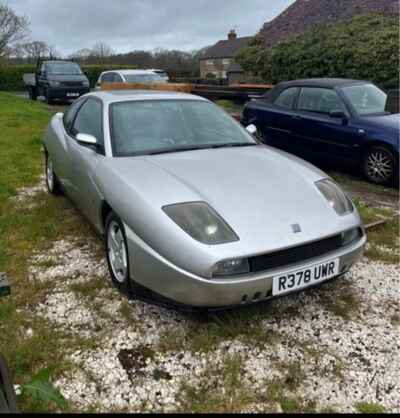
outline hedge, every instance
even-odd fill
[[[398,22],[396,18],[373,14],[369,15],[357,16],[346,22],[322,26],[317,26],[304,34],[283,42],[272,48],[265,48],[263,40],[257,37],[252,41],[251,46],[240,51],[236,58],[245,70],[262,78],[264,82],[275,83],[289,80],[316,77],[337,77],[367,80],[371,80],[385,89],[399,88],[399,43]]]
[[[14,66],[0,66],[0,90],[7,91],[20,91],[25,89],[23,81],[23,75],[26,73],[34,73],[37,67],[33,65],[16,65]],[[135,66],[119,65],[82,65],[81,68],[87,75],[92,88],[103,71],[121,69],[135,69]]]

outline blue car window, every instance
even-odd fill
[[[336,91],[328,89],[322,88],[303,88],[300,95],[298,103],[298,110],[327,114],[334,111],[341,111],[347,114],[347,110],[343,102],[336,92]]]
[[[274,103],[277,106],[288,109],[293,109],[294,105],[294,103],[298,94],[299,88],[295,87],[290,88],[286,89],[278,96]]]

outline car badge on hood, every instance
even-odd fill
[[[303,232],[302,231],[301,226],[298,224],[293,224],[292,227],[292,229],[295,234]]]

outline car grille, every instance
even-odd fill
[[[251,257],[249,260],[251,272],[261,272],[309,260],[339,249],[343,247],[342,238],[341,234],[329,238],[292,248],[273,253],[261,255],[262,256]]]
[[[61,86],[70,87],[81,87],[83,86],[83,82],[79,81],[67,81],[60,83],[63,85]]]

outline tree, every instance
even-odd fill
[[[34,42],[27,43],[23,45],[26,57],[32,62],[34,63],[38,61],[39,59],[44,57],[48,55],[49,53],[49,47],[45,42],[37,41],[32,41]]]
[[[0,4],[0,57],[7,56],[12,50],[14,44],[24,39],[28,36],[29,20],[24,16],[20,16],[15,13],[10,7],[4,4]]]
[[[257,40],[248,47],[241,50],[236,59],[247,72],[260,76],[264,81],[274,83],[282,81],[304,78],[323,77],[333,77],[371,80],[387,89],[399,87],[399,37],[398,18],[373,14],[357,16],[350,20],[332,25],[320,25],[315,27],[303,34],[287,40],[272,48],[266,48],[264,43]]]
[[[84,48],[77,51],[70,55],[70,58],[76,60],[80,62],[87,62],[92,55],[93,55],[93,51],[92,50],[87,48]]]
[[[49,59],[55,59],[60,57],[61,55],[59,51],[57,49],[55,45],[52,45],[48,47],[48,53]]]
[[[114,53],[111,47],[107,44],[103,42],[98,42],[93,46],[92,51],[92,56],[102,59],[110,57]]]

